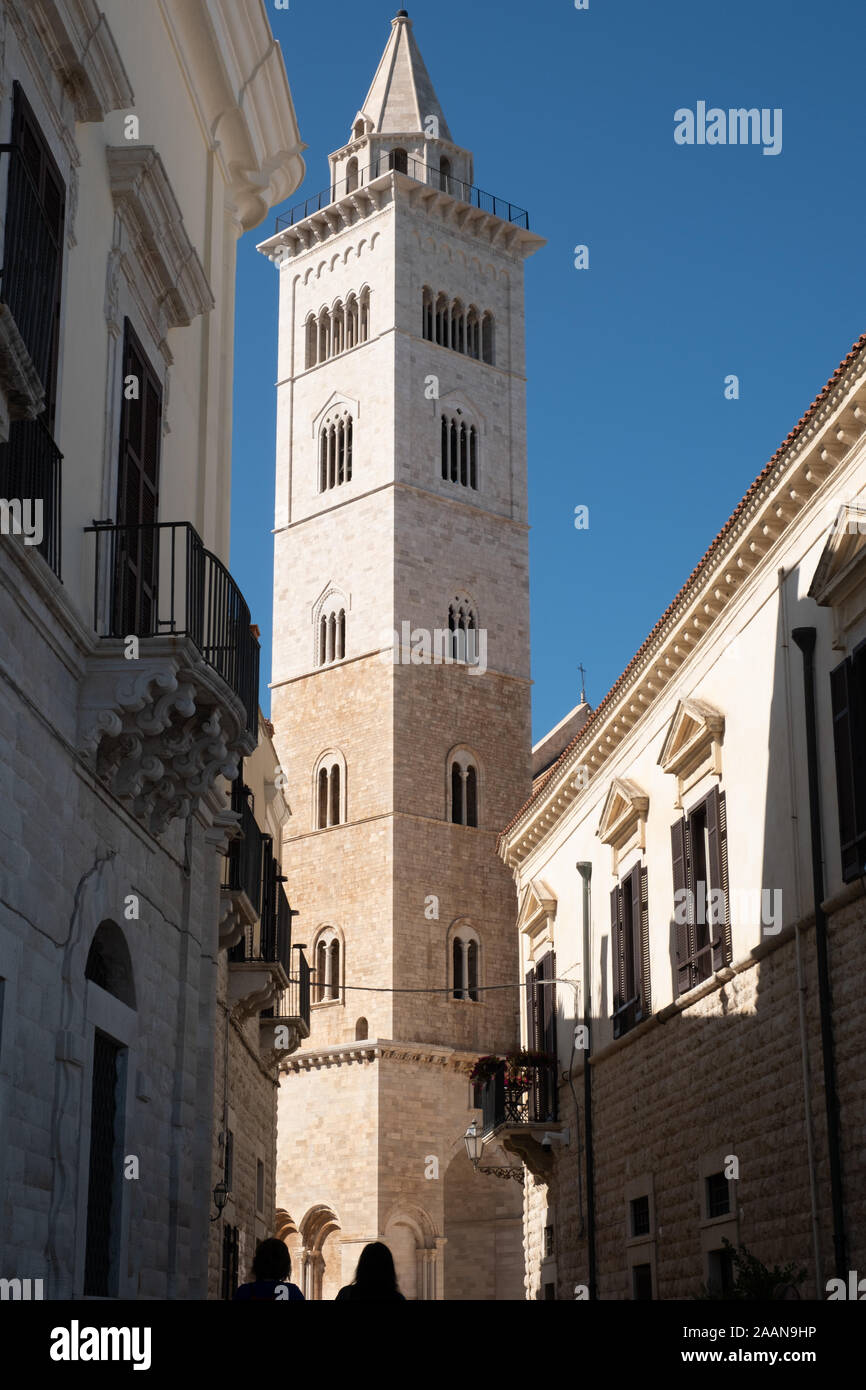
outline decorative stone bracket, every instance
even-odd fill
[[[546,1182],[553,1173],[554,1165],[553,1154],[549,1148],[545,1148],[531,1132],[519,1131],[511,1131],[497,1135],[505,1150],[516,1155],[526,1166],[537,1181]],[[545,1129],[550,1130],[554,1126],[546,1124]]]
[[[94,764],[97,776],[152,834],[161,835],[173,819],[188,817],[221,777],[234,780],[241,757],[251,752],[255,741],[246,729],[245,714],[239,701],[200,656],[194,644],[186,638],[141,639],[148,652],[136,660],[125,660],[123,641],[104,641],[89,659],[79,704],[79,748]]]
[[[242,1021],[272,1006],[277,999],[281,990],[288,987],[289,980],[279,962],[229,962],[228,1002],[234,1018]]]
[[[299,1049],[303,1040],[302,1032],[297,1020],[289,1017],[269,1017],[260,1019],[260,1053],[263,1063],[270,1068],[277,1068],[286,1057]],[[277,1045],[278,1030],[285,1030],[285,1046],[282,1033],[280,1037],[280,1046]]]

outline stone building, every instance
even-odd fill
[[[539,1062],[527,1088],[500,1071],[485,1087],[484,1134],[524,1158],[526,1283],[528,1298],[672,1299],[727,1289],[737,1275],[730,1247],[743,1246],[769,1268],[790,1263],[807,1272],[799,1296],[826,1298],[828,1280],[866,1266],[866,1187],[862,1139],[866,1102],[862,1048],[863,932],[866,909],[866,337],[853,349],[753,484],[632,661],[596,709],[574,710],[567,744],[554,735],[537,746],[533,794],[501,835],[500,853],[517,881],[524,995],[523,1042],[556,1058],[552,1069]]]
[[[249,1274],[257,1243],[274,1234],[278,1069],[280,1062],[298,1048],[309,1034],[310,1010],[309,968],[301,945],[292,945],[291,914],[280,857],[283,829],[291,813],[284,791],[273,743],[273,726],[260,715],[258,747],[243,763],[228,800],[239,819],[239,832],[229,844],[222,876],[222,904],[217,982],[212,1188],[226,1187],[221,1219],[211,1217],[208,1296],[227,1299]]]
[[[329,189],[296,210],[261,248],[280,268],[273,706],[275,736],[292,809],[285,846],[300,934],[310,949],[314,981],[310,1039],[285,1064],[281,1086],[277,1194],[281,1227],[307,1295],[327,1299],[352,1277],[363,1244],[383,1238],[395,1253],[401,1286],[410,1299],[521,1298],[519,1184],[473,1173],[462,1136],[477,1113],[468,1076],[474,1058],[517,1042],[515,993],[486,988],[516,974],[511,878],[496,856],[496,832],[530,791],[530,712],[524,356],[523,261],[541,245],[523,210],[474,188],[473,155],[454,142],[404,11],[400,12],[346,145],[331,156]]]
[[[0,292],[0,806],[0,1276],[44,1279],[45,1297],[205,1297],[212,1198],[215,1049],[226,1035],[216,1004],[234,984],[218,935],[238,904],[220,889],[224,850],[239,821],[224,789],[257,744],[258,646],[246,605],[227,569],[236,237],[297,188],[305,169],[286,73],[262,0],[165,0],[157,6],[110,0],[4,0],[0,8],[0,230],[3,246]]]

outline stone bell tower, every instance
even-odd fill
[[[462,1137],[477,1112],[468,1078],[473,1058],[517,1046],[519,995],[518,968],[513,884],[496,854],[496,837],[530,789],[530,699],[523,261],[541,245],[522,210],[473,188],[473,155],[454,143],[404,10],[399,13],[347,145],[330,157],[330,188],[304,205],[260,249],[280,266],[273,719],[291,809],[282,859],[296,918],[294,939],[306,942],[315,973],[310,1038],[282,1067],[278,1151],[279,1230],[292,1249],[294,1277],[311,1297],[333,1298],[367,1241],[383,1239],[393,1251],[403,1292],[417,1299],[524,1298],[520,1184],[474,1173]],[[484,1163],[514,1163],[491,1149]]]

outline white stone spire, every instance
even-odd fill
[[[437,122],[436,135],[449,142],[452,138],[446,120],[414,36],[412,23],[406,10],[400,10],[392,22],[391,34],[369,91],[360,112],[372,125],[371,134],[431,134],[430,117]]]

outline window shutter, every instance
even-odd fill
[[[611,933],[614,973],[614,992],[613,1009],[615,1015],[625,1002],[624,991],[624,948],[622,914],[622,888],[618,885],[611,891]]]
[[[542,1049],[555,1055],[557,1050],[556,1027],[556,991],[552,984],[546,982],[541,992],[543,997],[540,1001],[541,1016],[543,1021],[543,1034]],[[552,981],[556,978],[555,953],[551,951],[545,955],[541,964],[544,966],[544,980],[548,982]]]
[[[849,657],[830,673],[841,856],[843,881],[848,882],[862,872],[860,848],[858,844],[858,781],[862,782],[862,770],[858,768],[856,744],[857,740],[858,704],[853,660]]]
[[[675,995],[683,994],[691,985],[691,950],[694,925],[694,903],[692,893],[686,899],[686,913],[682,912],[681,901],[676,897],[690,887],[688,865],[688,844],[686,818],[682,816],[671,828],[673,884],[674,894],[676,965]]]
[[[722,842],[723,838],[722,809],[721,799],[718,787],[714,787],[705,800],[706,814],[708,857],[707,869],[710,889],[714,891],[720,890],[723,894],[721,916],[717,921],[717,902],[710,927],[710,937],[712,948],[713,969],[718,970],[727,963],[728,912],[726,876],[723,871]]]
[[[634,940],[635,960],[635,991],[638,1001],[639,1018],[643,1020],[651,1015],[649,922],[648,917],[648,870],[639,866],[635,870],[633,901],[635,908],[635,936]]]
[[[532,1051],[537,1050],[537,1026],[536,973],[534,969],[530,969],[526,975],[526,1008],[527,1030],[527,1050]]]

